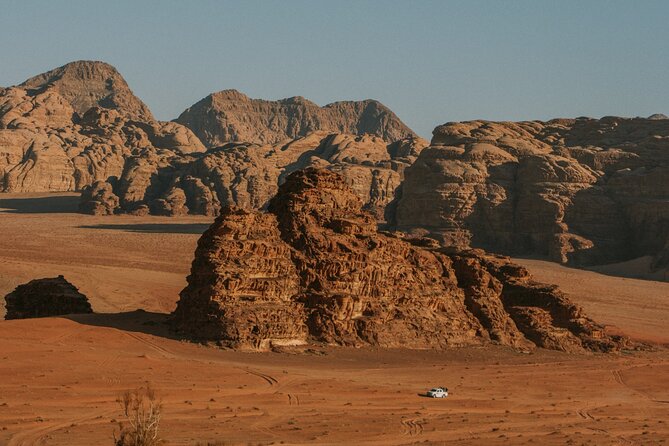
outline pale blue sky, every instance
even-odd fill
[[[386,104],[419,134],[429,137],[434,126],[447,121],[475,119],[512,120],[583,116],[669,114],[669,1],[556,1],[431,1],[299,0],[274,1],[58,1],[0,0],[0,86],[19,83],[28,77],[77,59],[105,60],[116,67],[159,119],[172,119],[189,106],[211,92],[234,87],[252,97],[272,99],[302,95],[322,105],[337,100],[375,98]]]

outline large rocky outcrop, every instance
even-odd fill
[[[116,70],[106,64],[98,62],[76,62],[30,79],[20,86],[0,90],[0,192],[68,191],[81,189],[97,181],[104,181],[122,174],[126,158],[147,149],[167,149],[179,153],[205,151],[204,147],[191,131],[176,123],[155,121],[144,104],[134,96]]]
[[[618,262],[647,255],[658,255],[669,239],[669,127],[664,119],[631,119],[608,117],[600,120],[583,118],[511,123],[478,121],[446,124],[435,129],[431,145],[407,171],[394,218],[397,229],[418,233],[429,233],[446,244],[464,247],[473,246],[496,252],[517,255],[537,255],[573,265],[589,265]]]
[[[332,133],[345,133],[357,135],[369,134],[381,137],[390,142],[417,136],[392,111],[376,100],[334,102],[322,107],[301,97],[295,97],[274,101],[252,99],[235,90],[225,90],[207,96],[183,112],[175,121],[189,127],[208,147],[216,147],[229,142],[242,142],[264,144],[274,144],[304,136],[315,131],[324,131]]]
[[[62,275],[55,278],[36,279],[19,286],[5,297],[6,305],[6,311],[5,320],[16,319],[34,318],[74,314],[92,313],[92,309],[86,296],[80,293],[76,287],[69,282]]]
[[[243,143],[231,143],[209,150],[205,153],[184,154],[169,150],[146,149],[128,158],[118,182],[111,181],[104,189],[107,203],[113,203],[112,195],[120,197],[114,212],[147,213],[159,215],[203,214],[216,216],[222,207],[233,205],[249,209],[263,208],[276,193],[279,185],[287,175],[297,170],[315,166],[339,172],[362,200],[366,209],[372,212],[379,220],[383,220],[386,207],[394,200],[405,170],[428,143],[419,138],[409,138],[389,144],[379,137],[369,135],[359,136],[316,132],[282,144],[266,145]],[[81,211],[107,214],[110,206],[99,206],[99,192],[82,194]],[[97,191],[104,186],[97,185]]]
[[[187,286],[183,291],[174,314],[174,328],[194,338],[240,348],[265,348],[270,346],[314,342],[353,346],[372,345],[387,347],[432,348],[493,342],[524,348],[538,346],[568,351],[598,350],[607,351],[619,347],[624,340],[607,336],[556,288],[533,282],[527,271],[500,257],[489,256],[479,251],[448,252],[431,244],[429,239],[406,240],[388,233],[378,233],[373,216],[362,209],[362,202],[337,173],[321,169],[308,168],[289,175],[265,212],[227,207],[199,240]]]

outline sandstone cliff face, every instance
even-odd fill
[[[394,200],[405,170],[416,158],[427,143],[419,138],[410,138],[389,144],[381,138],[368,135],[360,136],[315,132],[287,143],[271,145],[232,143],[200,153],[186,155],[169,150],[146,149],[128,158],[118,183],[110,182],[106,189],[120,198],[115,212],[148,213],[159,215],[203,214],[216,216],[222,207],[233,205],[248,209],[262,209],[276,193],[279,185],[287,175],[297,170],[315,166],[339,172],[362,200],[366,209],[372,212],[379,220],[383,220],[386,207]],[[96,199],[85,193],[82,197],[82,211],[108,213],[106,209],[86,202]]]
[[[304,136],[315,131],[324,131],[332,133],[345,133],[357,135],[368,134],[379,136],[390,142],[416,136],[391,110],[375,100],[337,102],[321,107],[301,97],[296,97],[275,101],[252,99],[235,90],[226,90],[210,95],[195,104],[181,114],[175,121],[191,129],[208,147],[217,147],[229,142],[243,142],[265,144],[273,144]]]
[[[182,292],[174,316],[176,329],[200,340],[216,341],[228,346],[255,349],[278,345],[318,342],[350,346],[375,345],[386,347],[432,348],[495,342],[520,348],[539,346],[569,351],[596,350],[608,351],[619,347],[625,340],[610,338],[554,287],[534,283],[525,270],[500,257],[492,257],[476,251],[450,253],[438,248],[425,248],[431,244],[425,239],[403,240],[395,235],[378,233],[373,216],[362,209],[362,202],[338,173],[320,169],[309,168],[289,175],[265,212],[226,208],[199,241],[187,286]]]
[[[45,317],[72,314],[92,313],[91,307],[86,296],[80,293],[77,288],[61,276],[54,278],[37,279],[19,286],[5,297],[7,311],[5,320]]]
[[[407,171],[395,217],[396,228],[410,232],[429,233],[450,245],[482,247],[487,250],[516,255],[541,255],[556,261],[576,265],[588,265],[617,262],[645,255],[658,255],[669,239],[669,206],[666,199],[669,194],[669,130],[664,119],[628,119],[611,117],[599,120],[587,119],[522,122],[517,123],[476,121],[446,124],[435,129],[431,145]]]
[[[145,149],[168,149],[178,153],[205,151],[204,146],[188,129],[178,124],[154,121],[145,105],[134,96],[116,70],[106,64],[94,62],[76,62],[31,79],[20,86],[0,90],[0,192],[65,191],[78,190],[97,181],[104,181],[122,174],[126,158]]]

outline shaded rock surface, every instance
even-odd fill
[[[5,297],[6,305],[6,320],[17,319],[34,318],[74,314],[92,313],[92,309],[86,296],[80,293],[76,287],[69,282],[62,275],[55,278],[36,279],[19,286]]]
[[[547,122],[496,122],[476,121],[446,124],[435,129],[432,143],[405,172],[401,198],[397,204],[394,222],[397,229],[438,238],[445,244],[462,247],[476,247],[512,255],[536,255],[577,266],[618,262],[647,255],[659,256],[669,239],[669,127],[664,120],[654,119],[605,117],[599,120],[585,118],[552,120]]]
[[[224,90],[207,96],[183,112],[175,121],[190,128],[208,147],[215,147],[230,142],[243,142],[265,144],[273,144],[304,136],[315,131],[326,131],[332,133],[344,133],[358,135],[369,134],[381,137],[390,142],[417,136],[392,111],[379,102],[374,100],[336,102],[322,107],[302,97],[295,97],[274,101],[252,99],[235,90]]]
[[[263,208],[276,193],[279,185],[287,175],[297,170],[314,166],[339,172],[362,200],[366,209],[382,220],[389,204],[396,199],[396,193],[402,181],[404,171],[416,158],[427,142],[419,138],[409,138],[391,143],[371,135],[360,136],[316,132],[282,144],[266,145],[242,143],[231,143],[200,153],[185,154],[170,150],[148,148],[128,158],[118,182],[112,181],[105,188],[106,193],[118,196],[119,200],[114,212],[147,213],[158,215],[172,215],[193,214],[217,215],[222,207],[233,205],[249,209]],[[99,209],[98,198],[84,192],[82,196],[82,211]]]
[[[199,240],[187,286],[182,292],[174,314],[174,328],[196,339],[217,342],[233,347],[255,349],[278,345],[318,342],[350,346],[375,345],[387,347],[433,348],[494,342],[525,349],[537,346],[573,352],[587,350],[609,351],[620,347],[626,341],[607,336],[556,288],[534,282],[524,268],[511,264],[507,258],[486,255],[482,251],[449,252],[425,239],[416,238],[404,240],[395,234],[377,232],[374,216],[362,209],[363,203],[339,174],[322,169],[308,168],[289,175],[265,212],[227,207]]]

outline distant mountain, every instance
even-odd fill
[[[127,158],[144,150],[168,149],[181,153],[206,150],[199,140],[186,128],[176,123],[155,121],[147,106],[135,96],[117,70],[106,63],[81,61],[71,63],[32,78],[15,87],[0,89],[0,192],[70,191],[78,190],[94,182],[120,176]]]
[[[304,136],[315,131],[323,131],[356,135],[369,134],[380,137],[389,142],[417,136],[392,111],[378,101],[373,100],[336,102],[322,107],[302,97],[295,97],[274,101],[253,99],[235,90],[224,90],[207,96],[183,112],[175,121],[188,127],[210,148],[230,142],[246,142],[264,144],[273,144]]]
[[[386,154],[366,168],[371,176],[376,162],[388,162],[395,156],[385,152],[387,148],[426,145],[388,109],[377,101],[341,102],[322,107],[298,97],[272,102],[251,99],[233,90],[210,95],[183,113],[177,122],[161,122],[156,120],[147,106],[135,95],[119,72],[107,63],[95,61],[75,61],[33,77],[17,86],[6,88],[0,87],[0,192],[68,191],[81,189],[96,182],[113,182],[123,174],[128,159],[142,154],[142,159],[154,160],[164,158],[168,150],[173,163],[179,164],[179,158],[189,153],[206,151],[198,136],[211,148],[233,142],[248,144],[287,143],[317,131],[327,134],[345,132],[354,138],[366,134],[384,139],[370,144]],[[373,189],[392,191],[369,199],[376,203],[391,200],[404,164],[395,161],[390,167],[384,165],[383,173],[392,176],[392,181]],[[308,151],[314,150],[326,134],[309,144],[299,143],[293,146]],[[366,142],[360,145],[359,159],[365,159]],[[178,122],[184,122],[197,131],[197,136]],[[276,187],[276,179],[264,178],[271,187]],[[252,157],[261,153],[258,149],[250,151]],[[262,196],[254,191],[249,191],[251,197]],[[317,156],[329,158],[329,152]],[[344,159],[343,164],[357,164]]]
[[[33,94],[55,91],[67,101],[79,116],[83,116],[90,108],[98,106],[104,108],[116,110],[133,119],[144,121],[153,121],[154,117],[149,109],[140,99],[135,96],[124,79],[114,67],[106,63],[97,61],[75,61],[28,79],[18,86]]]

